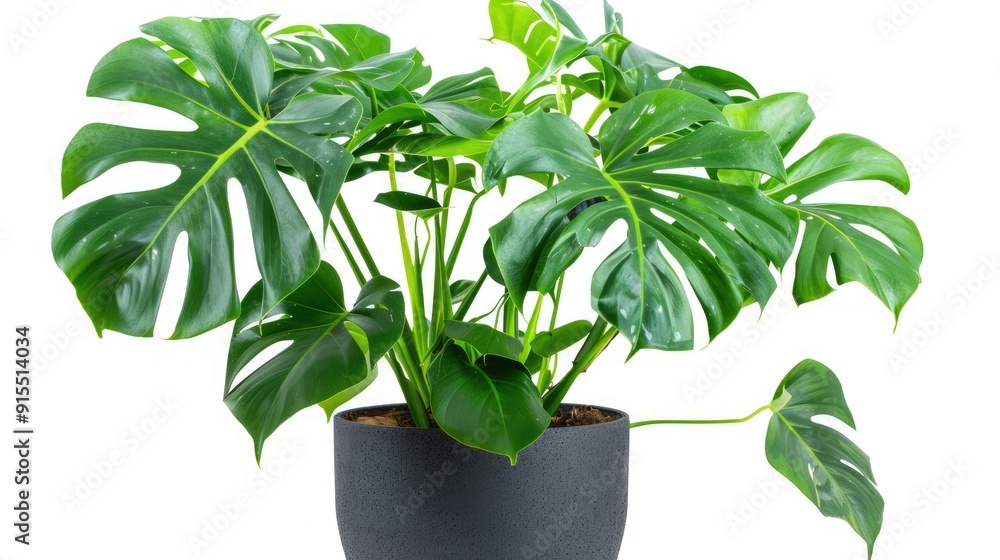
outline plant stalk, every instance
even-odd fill
[[[608,328],[603,334],[597,335],[608,324],[600,318],[595,324],[572,366],[565,376],[543,397],[543,403],[546,410],[549,414],[554,414],[577,378],[590,367],[595,360],[607,347],[619,331],[613,327]]]
[[[396,216],[397,226],[408,290],[410,297],[413,316],[413,323],[414,339],[417,355],[423,355],[426,350],[427,340],[423,302],[423,297],[420,291],[420,285],[406,232],[405,220],[402,211],[396,210]],[[398,192],[398,187],[396,173],[395,154],[389,154],[388,165],[391,191]]]
[[[344,199],[341,196],[337,198],[336,206],[347,228],[349,233],[368,269],[371,276],[377,276],[381,274],[358,228]]]
[[[703,425],[726,424],[735,424],[747,422],[766,410],[773,410],[773,405],[770,403],[759,408],[745,417],[732,419],[699,420],[689,419],[676,419],[650,420],[630,423],[630,427],[635,428],[652,425]]]

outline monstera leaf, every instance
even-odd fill
[[[382,108],[397,102],[413,101],[409,88],[425,85],[430,80],[430,68],[424,65],[422,55],[415,49],[399,52],[390,52],[390,37],[363,25],[343,24],[319,26],[292,26],[268,35],[268,45],[275,60],[276,67],[270,105],[273,112],[278,112],[292,99],[304,91],[353,96],[362,104],[365,123]]]
[[[771,407],[773,414],[768,427],[766,442],[766,453],[769,463],[811,500],[824,515],[845,520],[866,541],[870,558],[882,523],[884,502],[876,487],[869,458],[859,447],[835,429],[813,421],[816,416],[830,416],[855,429],[853,416],[847,405],[840,382],[830,369],[816,361],[806,360],[797,365],[785,378],[776,391]]]
[[[838,284],[857,280],[865,286],[889,308],[897,319],[904,305],[916,290],[920,282],[919,267],[924,253],[921,238],[914,223],[897,211],[887,207],[843,204],[813,203],[802,200],[830,185],[844,181],[877,180],[886,182],[905,194],[909,188],[909,180],[904,166],[898,158],[869,140],[851,135],[837,135],[824,141],[813,151],[791,166],[787,184],[765,184],[766,193],[776,200],[792,200],[788,204],[800,212],[805,223],[805,232],[796,266],[794,298],[801,303],[817,300],[833,291],[827,280],[829,267],[832,262]],[[859,226],[879,232],[889,241],[889,245],[863,230]]]
[[[53,235],[53,250],[57,263],[68,276],[99,333],[107,329],[138,336],[152,336],[174,249],[180,235],[187,234],[189,271],[183,304],[173,338],[195,336],[238,316],[240,308],[234,273],[233,235],[227,190],[230,179],[240,182],[249,208],[257,262],[263,281],[260,296],[262,307],[271,308],[291,293],[316,271],[320,261],[317,244],[276,167],[279,161],[305,180],[326,224],[353,157],[329,137],[353,132],[361,116],[361,105],[352,97],[311,93],[296,98],[280,113],[272,116],[268,106],[274,63],[264,39],[249,24],[233,19],[192,20],[168,17],[141,28],[181,53],[199,69],[200,80],[185,73],[165,51],[146,38],[131,40],[113,49],[96,67],[87,90],[91,96],[156,105],[191,119],[198,127],[190,132],[151,130],[103,124],[86,125],[71,142],[63,162],[63,189],[65,196],[111,169],[132,162],[166,163],[177,167],[180,176],[167,186],[109,196],[72,211],[57,222]]]
[[[857,136],[841,134],[829,138],[789,167],[785,181],[769,180],[760,186],[769,197],[799,212],[805,229],[796,265],[793,295],[799,304],[824,297],[833,291],[827,278],[831,262],[838,284],[855,281],[864,285],[889,308],[897,319],[906,301],[912,296],[920,282],[919,269],[923,256],[923,247],[919,231],[911,220],[891,208],[867,205],[826,203],[807,199],[828,187],[843,182],[867,180],[883,181],[904,194],[909,191],[909,179],[904,165],[898,158],[872,141]],[[814,117],[803,94],[780,94],[755,101],[726,107],[724,111],[732,126],[767,132],[786,154],[807,129]],[[760,185],[760,175],[734,174],[719,177],[736,183]],[[882,239],[872,235],[872,231],[880,233]]]
[[[332,267],[323,261],[316,273],[294,292],[274,307],[261,306],[264,285],[260,282],[250,290],[243,302],[243,313],[235,325],[227,369],[225,402],[254,439],[256,453],[259,460],[264,441],[286,420],[304,408],[320,403],[328,412],[368,385],[373,380],[376,363],[389,351],[402,334],[405,322],[403,298],[396,283],[384,277],[376,277],[363,286],[353,309],[346,309],[341,281]],[[253,359],[277,343],[292,343],[256,369],[233,388],[236,377]]]
[[[797,213],[767,198],[758,188],[668,172],[674,169],[705,167],[752,170],[782,179],[785,173],[778,148],[767,134],[725,127],[725,116],[708,101],[680,90],[660,90],[641,95],[626,103],[604,123],[599,135],[602,166],[596,164],[590,139],[574,122],[560,115],[535,112],[509,126],[495,141],[484,165],[484,181],[491,186],[510,176],[531,173],[556,173],[568,178],[525,202],[489,231],[503,282],[520,308],[528,291],[551,292],[558,279],[586,248],[596,245],[610,226],[620,221],[628,225],[627,239],[597,268],[592,285],[592,305],[599,314],[631,341],[633,348],[688,349],[693,346],[694,320],[683,282],[661,247],[676,261],[699,300],[712,338],[730,324],[744,305],[744,289],[763,305],[777,287],[769,263],[783,264],[791,254],[797,231]]]
[[[529,75],[522,87],[508,98],[507,103],[511,109],[558,71],[581,56],[587,48],[587,41],[570,34],[564,33],[562,26],[556,19],[554,5],[547,0],[543,0],[543,8],[550,15],[549,22],[532,8],[523,2],[516,0],[489,0],[489,11],[493,32],[492,40],[498,40],[511,44],[524,54],[528,63]]]
[[[431,405],[436,422],[451,437],[468,446],[508,457],[512,464],[516,463],[518,453],[536,440],[549,425],[551,417],[543,408],[541,398],[527,370],[521,362],[497,355],[485,354],[474,362],[470,361],[466,351],[454,344],[450,344],[440,352],[428,371],[431,393]]]

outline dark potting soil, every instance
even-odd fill
[[[347,420],[364,424],[395,427],[417,427],[408,409],[404,407],[384,407],[350,411],[344,416]],[[550,424],[551,428],[594,425],[617,420],[620,416],[616,414],[610,414],[591,406],[575,405],[571,407],[563,407],[553,416]],[[431,417],[432,425],[436,425]]]

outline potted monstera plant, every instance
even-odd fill
[[[830,281],[862,283],[897,316],[918,285],[922,246],[915,224],[891,208],[822,201],[821,190],[843,181],[880,180],[906,193],[909,179],[900,160],[870,140],[850,135],[831,136],[788,166],[784,160],[814,119],[805,94],[760,95],[746,79],[720,68],[681,66],[625,38],[621,16],[608,6],[604,34],[589,39],[558,3],[543,2],[541,11],[511,0],[488,3],[495,41],[510,43],[527,57],[528,78],[511,93],[501,88],[490,68],[434,81],[419,51],[392,52],[388,37],[361,25],[277,26],[273,15],[254,20],[165,18],[141,27],[144,35],[111,49],[92,74],[87,95],[163,107],[195,122],[192,131],[164,131],[99,124],[85,125],[66,149],[61,183],[66,196],[118,165],[140,161],[174,165],[180,174],[167,186],[143,185],[75,208],[55,223],[52,250],[97,330],[151,337],[178,237],[186,233],[187,282],[173,338],[191,338],[235,320],[225,383],[224,401],[251,435],[258,460],[267,437],[299,410],[318,405],[334,418],[338,519],[348,559],[616,559],[626,516],[629,418],[621,411],[564,403],[573,385],[612,343],[629,344],[632,350],[692,350],[697,323],[714,339],[748,306],[764,307],[777,288],[776,272],[783,270],[800,304],[831,294]],[[839,431],[813,419],[826,414],[855,427],[836,375],[818,362],[805,360],[786,375],[772,398],[748,418],[770,412],[765,449],[768,460],[827,515],[846,520],[872,549],[884,510],[867,455]],[[238,294],[228,184],[237,181],[247,202],[260,281],[246,293]],[[374,380],[381,364],[397,379],[406,404],[336,412]],[[524,200],[480,239],[467,235],[484,200],[507,196]],[[625,224],[626,238],[593,270],[573,265],[614,224]],[[592,317],[560,314],[564,282],[590,282]],[[291,194],[307,191],[323,221],[316,237]],[[349,208],[341,193],[374,185],[369,206]],[[320,245],[327,241],[343,258],[343,271],[320,259]],[[393,281],[379,271],[389,259],[401,259],[405,277]],[[357,221],[385,220],[382,238],[363,235]],[[458,262],[476,264],[479,277],[456,278]],[[349,304],[342,276],[358,283]],[[639,425],[693,421],[652,419]]]

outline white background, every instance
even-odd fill
[[[924,283],[903,313],[895,334],[892,315],[858,284],[798,309],[788,304],[788,284],[763,314],[749,308],[728,332],[697,353],[645,353],[622,366],[627,349],[620,340],[574,388],[569,399],[623,408],[635,418],[740,416],[764,403],[787,370],[805,356],[825,362],[840,375],[860,428],[854,439],[871,454],[886,504],[885,529],[876,553],[882,558],[980,558],[995,547],[998,493],[995,479],[998,309],[997,163],[998,9],[991,2],[917,0],[730,0],[645,2],[618,0],[631,39],[683,62],[722,66],[746,75],[763,93],[809,92],[819,117],[795,154],[836,132],[851,132],[871,138],[903,157],[914,176],[912,194],[904,198],[881,185],[856,183],[837,190],[841,199],[869,203],[888,201],[916,220],[925,238]],[[165,15],[249,17],[281,11],[289,23],[362,22],[391,34],[396,49],[419,46],[440,77],[491,65],[510,90],[523,78],[523,59],[511,47],[478,40],[491,34],[484,2],[247,0],[148,2],[16,0],[6,3],[2,22],[3,194],[0,251],[3,261],[0,354],[13,354],[14,325],[29,324],[44,363],[35,364],[32,547],[12,543],[13,457],[6,438],[0,463],[1,557],[51,559],[81,556],[115,559],[341,558],[334,513],[331,434],[318,409],[303,412],[280,429],[265,447],[263,474],[254,465],[251,441],[220,400],[229,327],[185,343],[95,335],[49,252],[50,226],[59,215],[97,195],[164,184],[171,172],[142,165],[116,170],[63,203],[59,197],[58,170],[62,150],[78,128],[91,120],[145,126],[176,126],[179,121],[156,111],[83,96],[90,71],[106,50],[138,34],[138,25]],[[864,545],[842,521],[825,519],[790,485],[778,486],[762,452],[766,419],[739,426],[644,428],[633,433],[631,510],[622,559],[689,558],[855,559],[863,557]],[[375,178],[348,193],[390,274],[400,269],[391,236],[379,241],[391,225],[387,212],[362,205],[383,187]],[[251,503],[198,556],[190,543],[241,492]],[[469,246],[479,248],[484,231],[532,187],[482,205],[484,221]],[[571,11],[594,36],[603,22],[599,0],[578,0]],[[356,404],[395,402],[401,399],[391,376],[383,376]],[[13,425],[10,387],[0,401],[4,427]],[[117,452],[124,462],[105,477],[98,467]],[[240,266],[244,290],[254,279],[245,249]],[[585,283],[574,289],[579,314],[587,309]],[[474,249],[461,271],[477,272]],[[87,496],[69,508],[67,496]],[[87,495],[86,479],[101,483]],[[143,441],[124,435],[137,428]],[[169,297],[178,295],[175,273]]]

